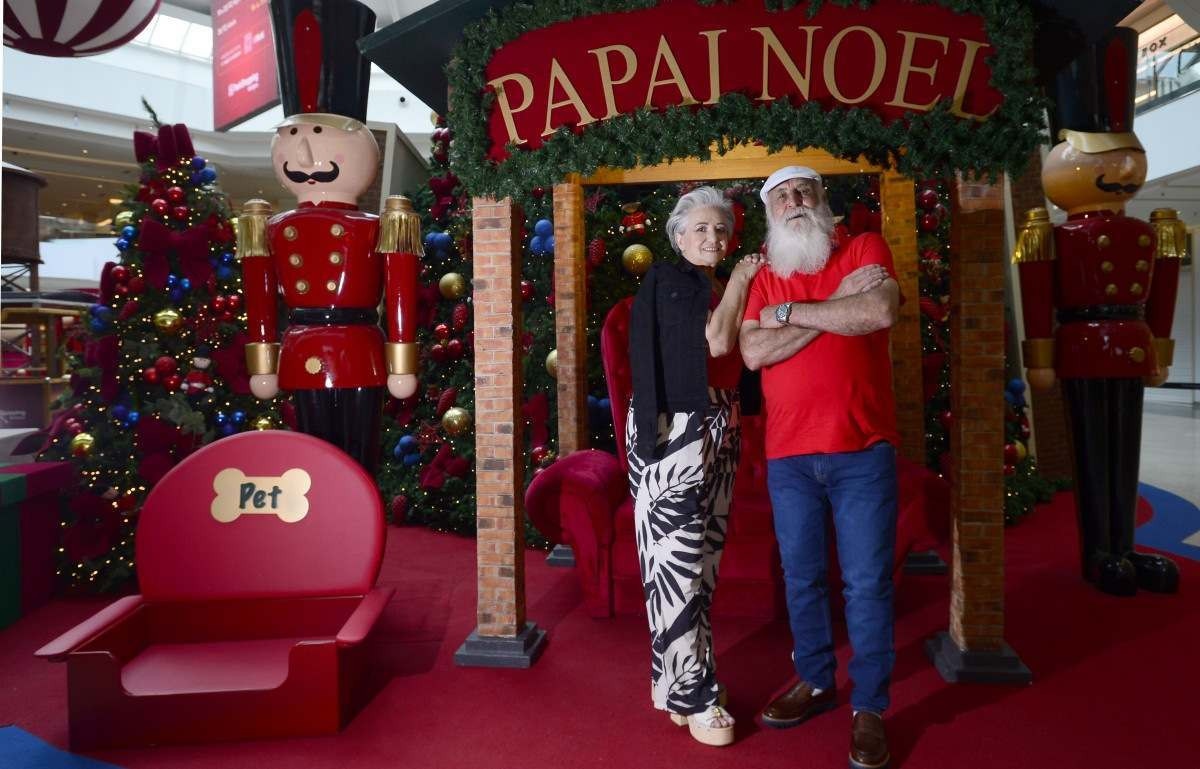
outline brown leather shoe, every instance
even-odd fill
[[[883,720],[879,714],[867,711],[860,711],[852,717],[851,744],[849,755],[849,765],[851,769],[884,769],[890,761]]]
[[[763,724],[775,728],[788,728],[796,726],[812,716],[828,711],[836,707],[836,689],[827,689],[814,696],[812,688],[808,683],[801,681],[771,702],[762,712],[761,719]]]

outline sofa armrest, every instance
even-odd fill
[[[134,613],[145,602],[142,595],[134,595],[119,599],[58,637],[35,652],[35,656],[55,661],[62,661],[73,651],[88,642]]]
[[[355,645],[363,641],[377,622],[387,604],[394,594],[394,588],[377,587],[365,596],[339,631],[336,637],[337,644],[342,647]]]

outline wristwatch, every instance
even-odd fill
[[[775,309],[775,320],[782,325],[788,325],[792,309],[792,302],[778,304]]]

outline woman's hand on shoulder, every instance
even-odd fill
[[[766,262],[764,257],[758,253],[752,253],[739,260],[732,270],[730,277],[730,283],[740,280],[748,285],[758,271]]]

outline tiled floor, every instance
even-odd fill
[[[1140,481],[1173,493],[1200,506],[1200,409],[1186,404],[1147,403],[1144,408],[1140,470]]]

